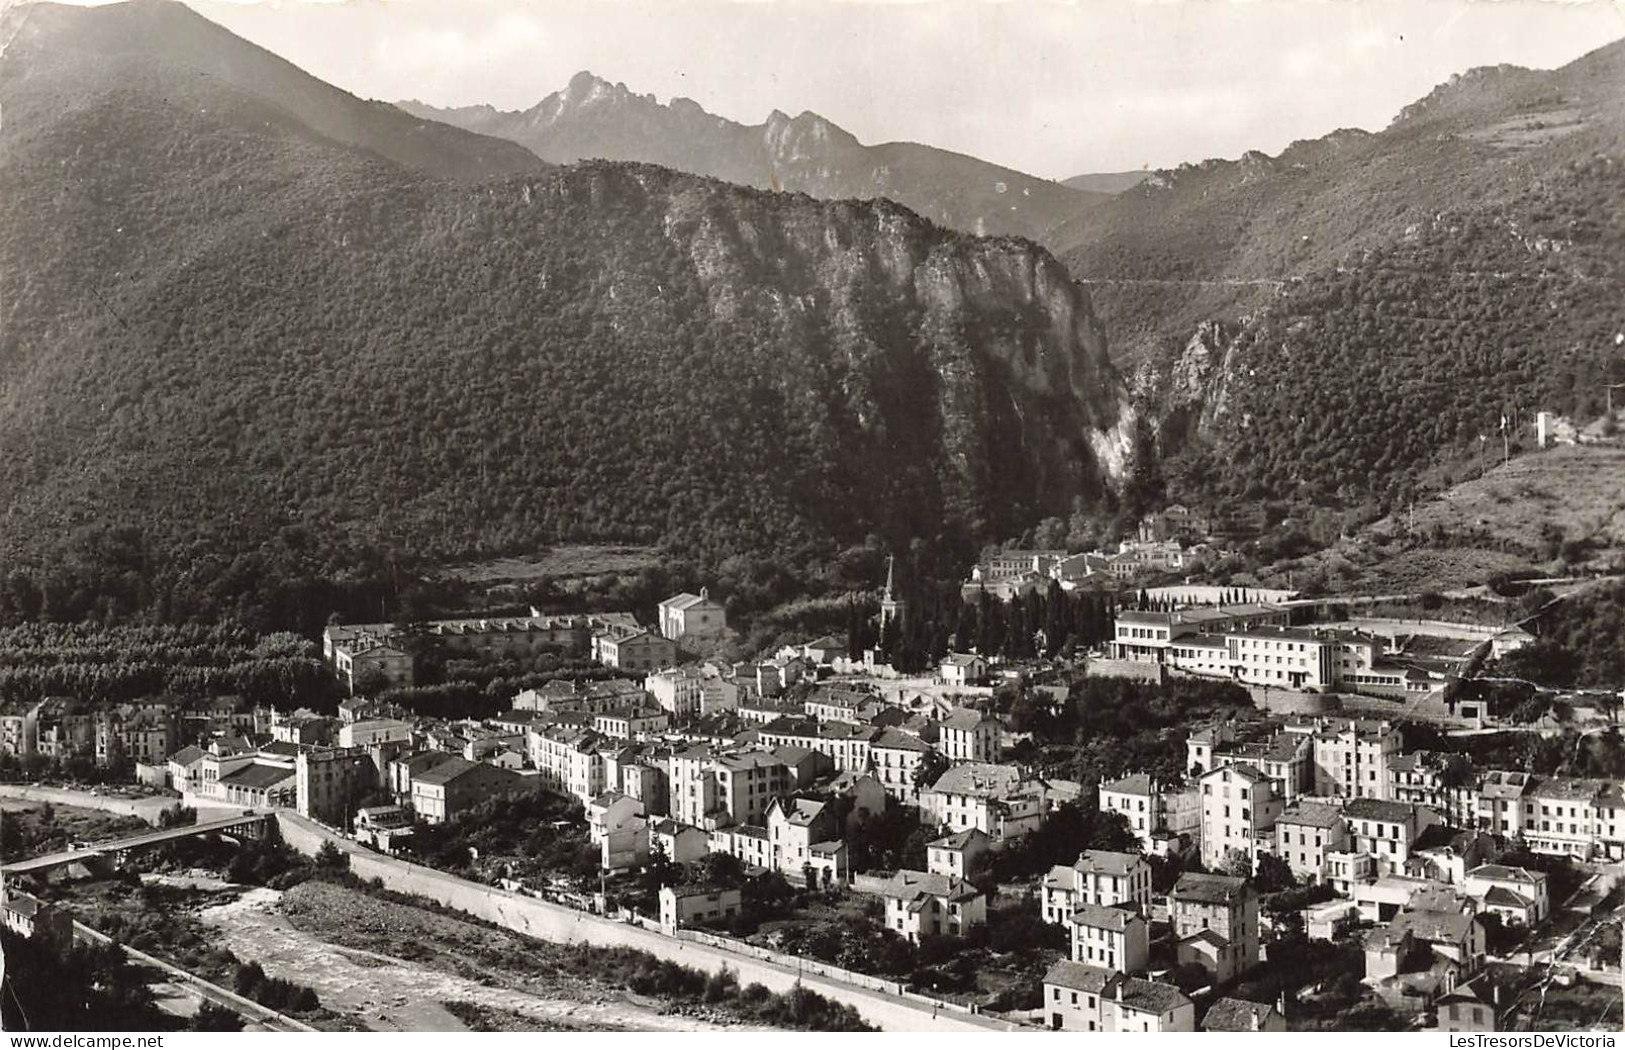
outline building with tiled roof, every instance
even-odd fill
[[[994,840],[980,829],[972,828],[953,833],[935,840],[927,844],[927,870],[933,873],[968,879],[973,865],[979,857],[991,851],[995,845]]]
[[[1201,1029],[1208,1032],[1286,1032],[1285,1019],[1273,1005],[1238,998],[1222,997],[1210,1006],[1203,1018]]]
[[[1168,898],[1168,911],[1179,962],[1199,964],[1222,983],[1258,964],[1259,956],[1258,895],[1249,882],[1239,877],[1187,872],[1180,876]]]
[[[912,942],[918,942],[922,936],[945,935],[961,935],[986,922],[986,899],[980,890],[962,878],[935,873],[904,869],[895,873],[878,891],[885,901],[885,921],[887,928]]]
[[[1498,913],[1506,924],[1531,927],[1543,921],[1550,915],[1551,907],[1547,875],[1543,872],[1533,872],[1523,868],[1496,864],[1482,864],[1466,872],[1463,882],[1463,892],[1478,902],[1485,911]]]
[[[1110,907],[1093,904],[1082,904],[1077,907],[1069,919],[1072,960],[1128,973],[1141,972],[1149,961],[1149,927],[1145,918],[1133,907]]]
[[[1347,828],[1340,806],[1323,803],[1301,801],[1286,808],[1277,819],[1273,828],[1275,854],[1286,862],[1295,876],[1322,881],[1329,853],[1346,851],[1348,842]]]
[[[1054,866],[1042,882],[1041,913],[1047,922],[1065,926],[1078,908],[1084,906],[1135,906],[1148,913],[1152,902],[1151,871],[1148,861],[1141,854],[1087,849],[1072,866]]]

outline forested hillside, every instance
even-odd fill
[[[1102,497],[1122,473],[1132,418],[1087,299],[1056,261],[1030,244],[948,234],[891,202],[833,202],[748,190],[645,166],[602,163],[473,183],[448,181],[322,134],[250,85],[197,76],[182,55],[144,64],[132,55],[106,77],[79,33],[118,6],[73,12],[17,35],[0,80],[6,139],[0,169],[9,201],[0,221],[0,560],[15,571],[82,562],[84,574],[45,591],[54,608],[91,611],[76,590],[116,589],[118,607],[213,611],[297,575],[290,604],[320,604],[316,578],[392,571],[400,559],[491,555],[571,539],[660,543],[675,556],[711,565],[730,555],[769,561],[774,572],[802,573],[873,535],[898,548],[917,540],[955,561],[985,542]],[[142,1],[133,11],[181,26],[163,39],[184,42],[194,15],[178,5]],[[33,600],[27,579],[7,586]]]
[[[1161,172],[1054,233],[1070,266],[1088,287],[1112,335],[1114,356],[1160,413],[1174,494],[1188,499],[1268,496],[1345,507],[1373,500],[1388,508],[1415,491],[1443,461],[1476,458],[1481,434],[1498,443],[1503,411],[1516,438],[1531,436],[1536,411],[1595,419],[1605,376],[1625,378],[1614,342],[1625,283],[1625,47],[1622,41],[1549,73],[1500,66],[1461,75],[1408,108],[1380,134],[1343,130],[1270,157],[1258,153]]]
[[[1207,391],[1209,419],[1180,475],[1190,484],[1203,484],[1233,496],[1295,498],[1322,505],[1350,506],[1372,497],[1390,506],[1413,496],[1421,473],[1446,453],[1478,454],[1481,438],[1500,454],[1502,415],[1514,440],[1528,441],[1540,410],[1592,419],[1605,407],[1602,386],[1612,367],[1625,377],[1614,343],[1625,288],[1625,165],[1609,157],[1562,169],[1504,206],[1446,211],[1413,227],[1405,239],[1367,252],[1351,265],[1305,277],[1262,309],[1239,331]]]

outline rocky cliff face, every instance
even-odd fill
[[[646,162],[753,187],[804,192],[825,199],[886,197],[940,224],[968,232],[1039,237],[1059,221],[1106,199],[1107,195],[1072,188],[958,154],[914,143],[862,144],[853,135],[818,114],[807,112],[792,117],[775,109],[761,125],[744,125],[710,114],[692,100],[676,97],[668,105],[584,72],[526,112],[500,112],[486,106],[443,110],[416,102],[397,103],[411,114],[522,143],[543,159],[559,164],[594,158]]]

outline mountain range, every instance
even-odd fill
[[[1110,193],[1041,179],[976,158],[908,141],[867,145],[834,123],[810,111],[791,117],[775,109],[761,125],[745,125],[711,114],[689,98],[674,98],[667,105],[584,71],[527,111],[501,111],[488,106],[441,109],[414,101],[396,103],[406,113],[519,143],[550,163],[565,164],[595,158],[644,162],[747,186],[803,192],[821,199],[885,197],[902,204],[938,224],[970,233],[1041,238],[1049,229],[1108,198]]]
[[[1625,42],[1553,71],[1477,69],[1442,85],[1380,132],[1341,131],[1285,150],[1157,172],[1107,198],[920,146],[866,147],[811,113],[745,129],[678,100],[664,106],[586,75],[526,114],[412,111],[354,98],[168,0],[134,0],[96,8],[34,4],[5,11],[0,172],[9,205],[0,214],[0,563],[42,567],[91,534],[119,531],[102,578],[163,581],[150,601],[189,610],[263,590],[266,551],[316,576],[394,557],[475,558],[568,541],[633,542],[770,581],[818,572],[854,547],[915,550],[955,568],[981,543],[1017,536],[1044,517],[1107,513],[1156,493],[1216,506],[1276,499],[1370,519],[1459,476],[1501,431],[1521,442],[1538,410],[1594,419],[1611,379],[1625,268]],[[1028,239],[966,236],[973,229],[1044,236],[1062,259]],[[659,149],[664,167],[617,155]]]
[[[0,212],[0,562],[43,566],[88,530],[134,530],[109,573],[164,577],[158,602],[265,587],[246,555],[295,551],[313,571],[330,571],[369,549],[464,558],[586,538],[657,544],[703,564],[764,558],[771,572],[807,572],[850,544],[922,542],[962,558],[978,544],[1101,498],[1123,478],[1135,417],[1085,293],[1050,254],[1025,240],[965,238],[886,199],[819,201],[621,161],[551,167],[512,143],[423,120],[332,88],[168,0],[89,8],[38,5],[5,14],[9,49],[0,79],[6,141],[0,172],[11,205]]]

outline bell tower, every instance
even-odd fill
[[[886,625],[895,621],[900,625],[905,613],[905,603],[894,595],[894,557],[889,555],[886,582],[880,606],[880,625],[883,630]]]

